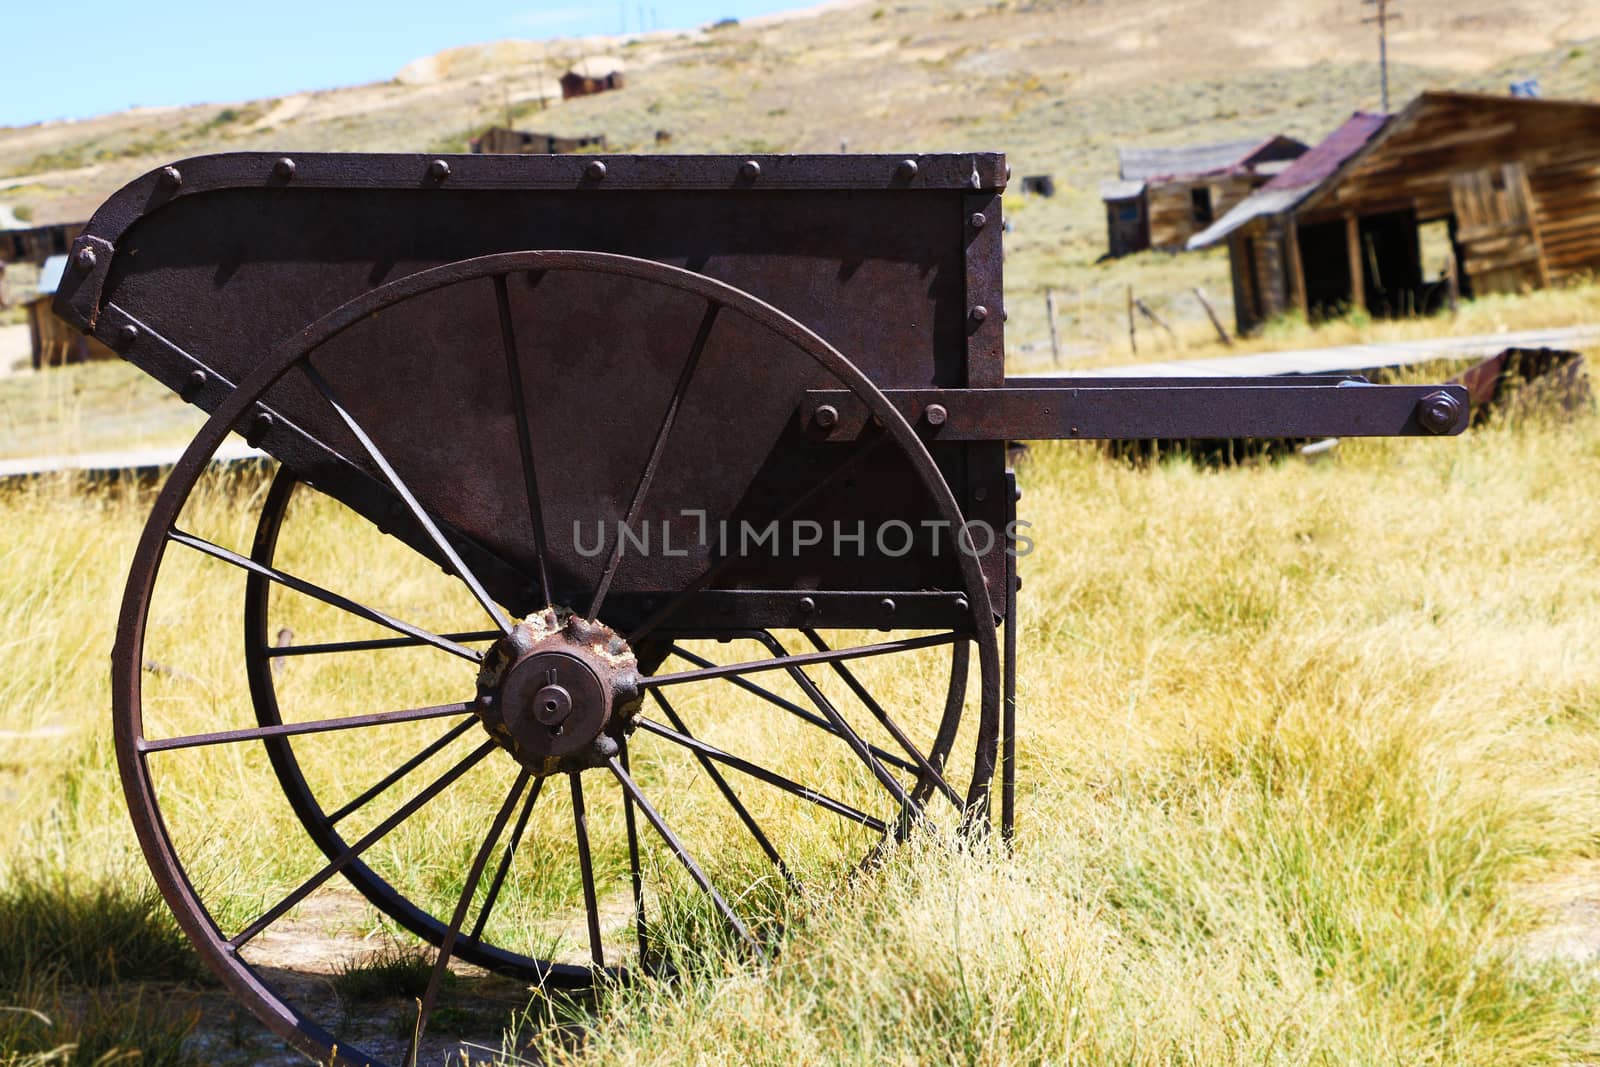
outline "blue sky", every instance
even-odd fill
[[[18,125],[51,119],[84,117],[131,107],[234,101],[388,79],[410,60],[450,47],[505,38],[545,38],[619,32],[637,32],[642,17],[647,27],[687,29],[724,17],[746,17],[808,5],[812,0],[436,0],[206,0],[142,0],[45,0],[0,4],[0,39],[7,44],[0,82],[0,125]]]

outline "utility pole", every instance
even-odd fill
[[[1377,14],[1363,19],[1363,24],[1377,24],[1379,39],[1382,109],[1384,113],[1390,113],[1390,102],[1388,72],[1387,39],[1388,24],[1401,18],[1399,13],[1392,11],[1393,0],[1363,0],[1363,4],[1376,7]]]

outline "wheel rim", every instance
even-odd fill
[[[184,455],[154,507],[134,563],[119,627],[114,688],[116,739],[122,778],[141,843],[159,884],[189,936],[235,994],[281,1035],[320,1056],[334,1047],[331,1036],[265,984],[238,951],[252,931],[271,925],[273,908],[229,939],[196,891],[167,831],[147,762],[153,752],[183,746],[144,738],[140,672],[147,614],[166,545],[170,540],[201,547],[176,535],[176,520],[216,447],[253,404],[293,368],[317,378],[309,359],[321,345],[384,307],[434,290],[482,278],[494,278],[503,294],[505,276],[518,271],[582,270],[621,275],[671,286],[748,317],[815,360],[861,400],[916,469],[940,513],[957,522],[961,514],[929,454],[899,414],[850,362],[795,322],[747,295],[676,268],[595,253],[516,253],[450,265],[393,282],[333,312],[281,346],[218,410]],[[428,997],[432,997],[449,956],[562,984],[580,984],[592,979],[593,968],[554,964],[497,950],[473,937],[460,941],[465,909],[496,845],[533,782],[525,770],[505,798],[469,876],[469,886],[449,924],[419,909],[348,852],[358,846],[333,833],[294,762],[288,731],[275,736],[247,730],[248,737],[206,743],[264,740],[286,795],[317,805],[315,811],[299,804],[296,811],[323,853],[345,859],[338,869],[381,908],[419,936],[443,946]],[[989,604],[975,558],[957,553],[960,585],[969,599],[972,630],[955,641],[950,692],[930,756],[941,770],[954,740],[960,711],[954,676],[965,678],[966,640],[978,644],[981,676],[979,721],[968,800],[969,810],[981,812],[993,767],[998,718],[998,656]],[[744,930],[631,780],[625,747],[608,765],[624,789],[632,844],[634,807],[645,816],[736,929]],[[259,655],[248,665],[259,725],[271,728],[283,725],[275,693],[264,699],[272,678]],[[463,582],[502,632],[511,622],[435,528],[430,528]],[[901,810],[915,810],[940,784],[923,767],[909,790],[901,786]],[[593,882],[586,840],[580,852],[591,935],[598,966],[600,953]],[[651,732],[694,741],[658,685],[653,694],[672,724]],[[579,773],[570,774],[578,835],[585,835]],[[845,665],[809,630],[818,660],[837,670]],[[612,559],[589,612],[597,616],[618,561]],[[247,618],[265,624],[264,596],[247,603]],[[458,778],[489,753],[485,744],[459,769]],[[828,722],[871,750],[829,711]],[[407,497],[400,474],[384,467],[398,493]],[[346,416],[324,381],[321,387],[331,406]],[[873,755],[861,760],[876,773],[886,773]],[[695,757],[706,767],[714,760],[701,746]],[[771,650],[777,640],[768,632],[758,639]],[[377,444],[370,444],[371,456],[383,467]],[[285,897],[279,916],[295,905]],[[789,657],[788,650],[778,646],[773,656]],[[800,664],[785,672],[804,677]],[[632,863],[638,897],[636,848]]]

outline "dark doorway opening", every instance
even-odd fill
[[[1373,317],[1395,318],[1416,314],[1425,309],[1426,294],[1417,219],[1410,210],[1369,216],[1359,219],[1358,233],[1363,302]],[[1342,315],[1355,305],[1347,224],[1341,220],[1301,226],[1298,236],[1309,315],[1314,320]]]
[[[1337,221],[1300,227],[1298,238],[1305,282],[1308,315],[1313,321],[1342,315],[1352,303],[1352,290],[1346,244],[1346,230],[1343,222]]]
[[[1418,225],[1415,213],[1409,210],[1361,218],[1359,226],[1366,306],[1373,317],[1397,318],[1414,314],[1419,306],[1423,282]]]

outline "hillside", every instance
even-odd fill
[[[1199,283],[1226,300],[1226,263],[1215,254],[1176,261],[1156,255],[1095,267],[1105,239],[1096,183],[1115,172],[1118,143],[1170,143],[1280,131],[1314,140],[1355,109],[1377,107],[1375,37],[1357,0],[1123,0],[998,0],[981,7],[958,0],[913,0],[904,3],[830,3],[804,17],[772,17],[724,29],[613,39],[500,42],[418,58],[389,82],[304,93],[278,99],[128,111],[85,121],[0,129],[0,200],[40,221],[80,219],[123,182],[169,159],[218,150],[464,151],[473,132],[509,117],[519,126],[566,135],[605,133],[613,151],[656,151],[656,130],[670,131],[675,152],[1003,149],[1018,173],[1053,173],[1062,194],[1050,201],[1009,199],[1008,255],[1015,351],[1037,344],[1044,328],[1037,300],[1045,284],[1065,290],[1069,325],[1088,350],[1110,341],[1115,306],[1129,282],[1180,320],[1200,315],[1178,297]],[[1407,6],[1391,40],[1393,95],[1400,102],[1422,87],[1451,86],[1501,91],[1512,77],[1539,77],[1547,96],[1593,96],[1600,92],[1600,0],[1463,0],[1455,5]],[[552,78],[576,57],[602,51],[624,58],[630,81],[622,92],[542,106]]]

